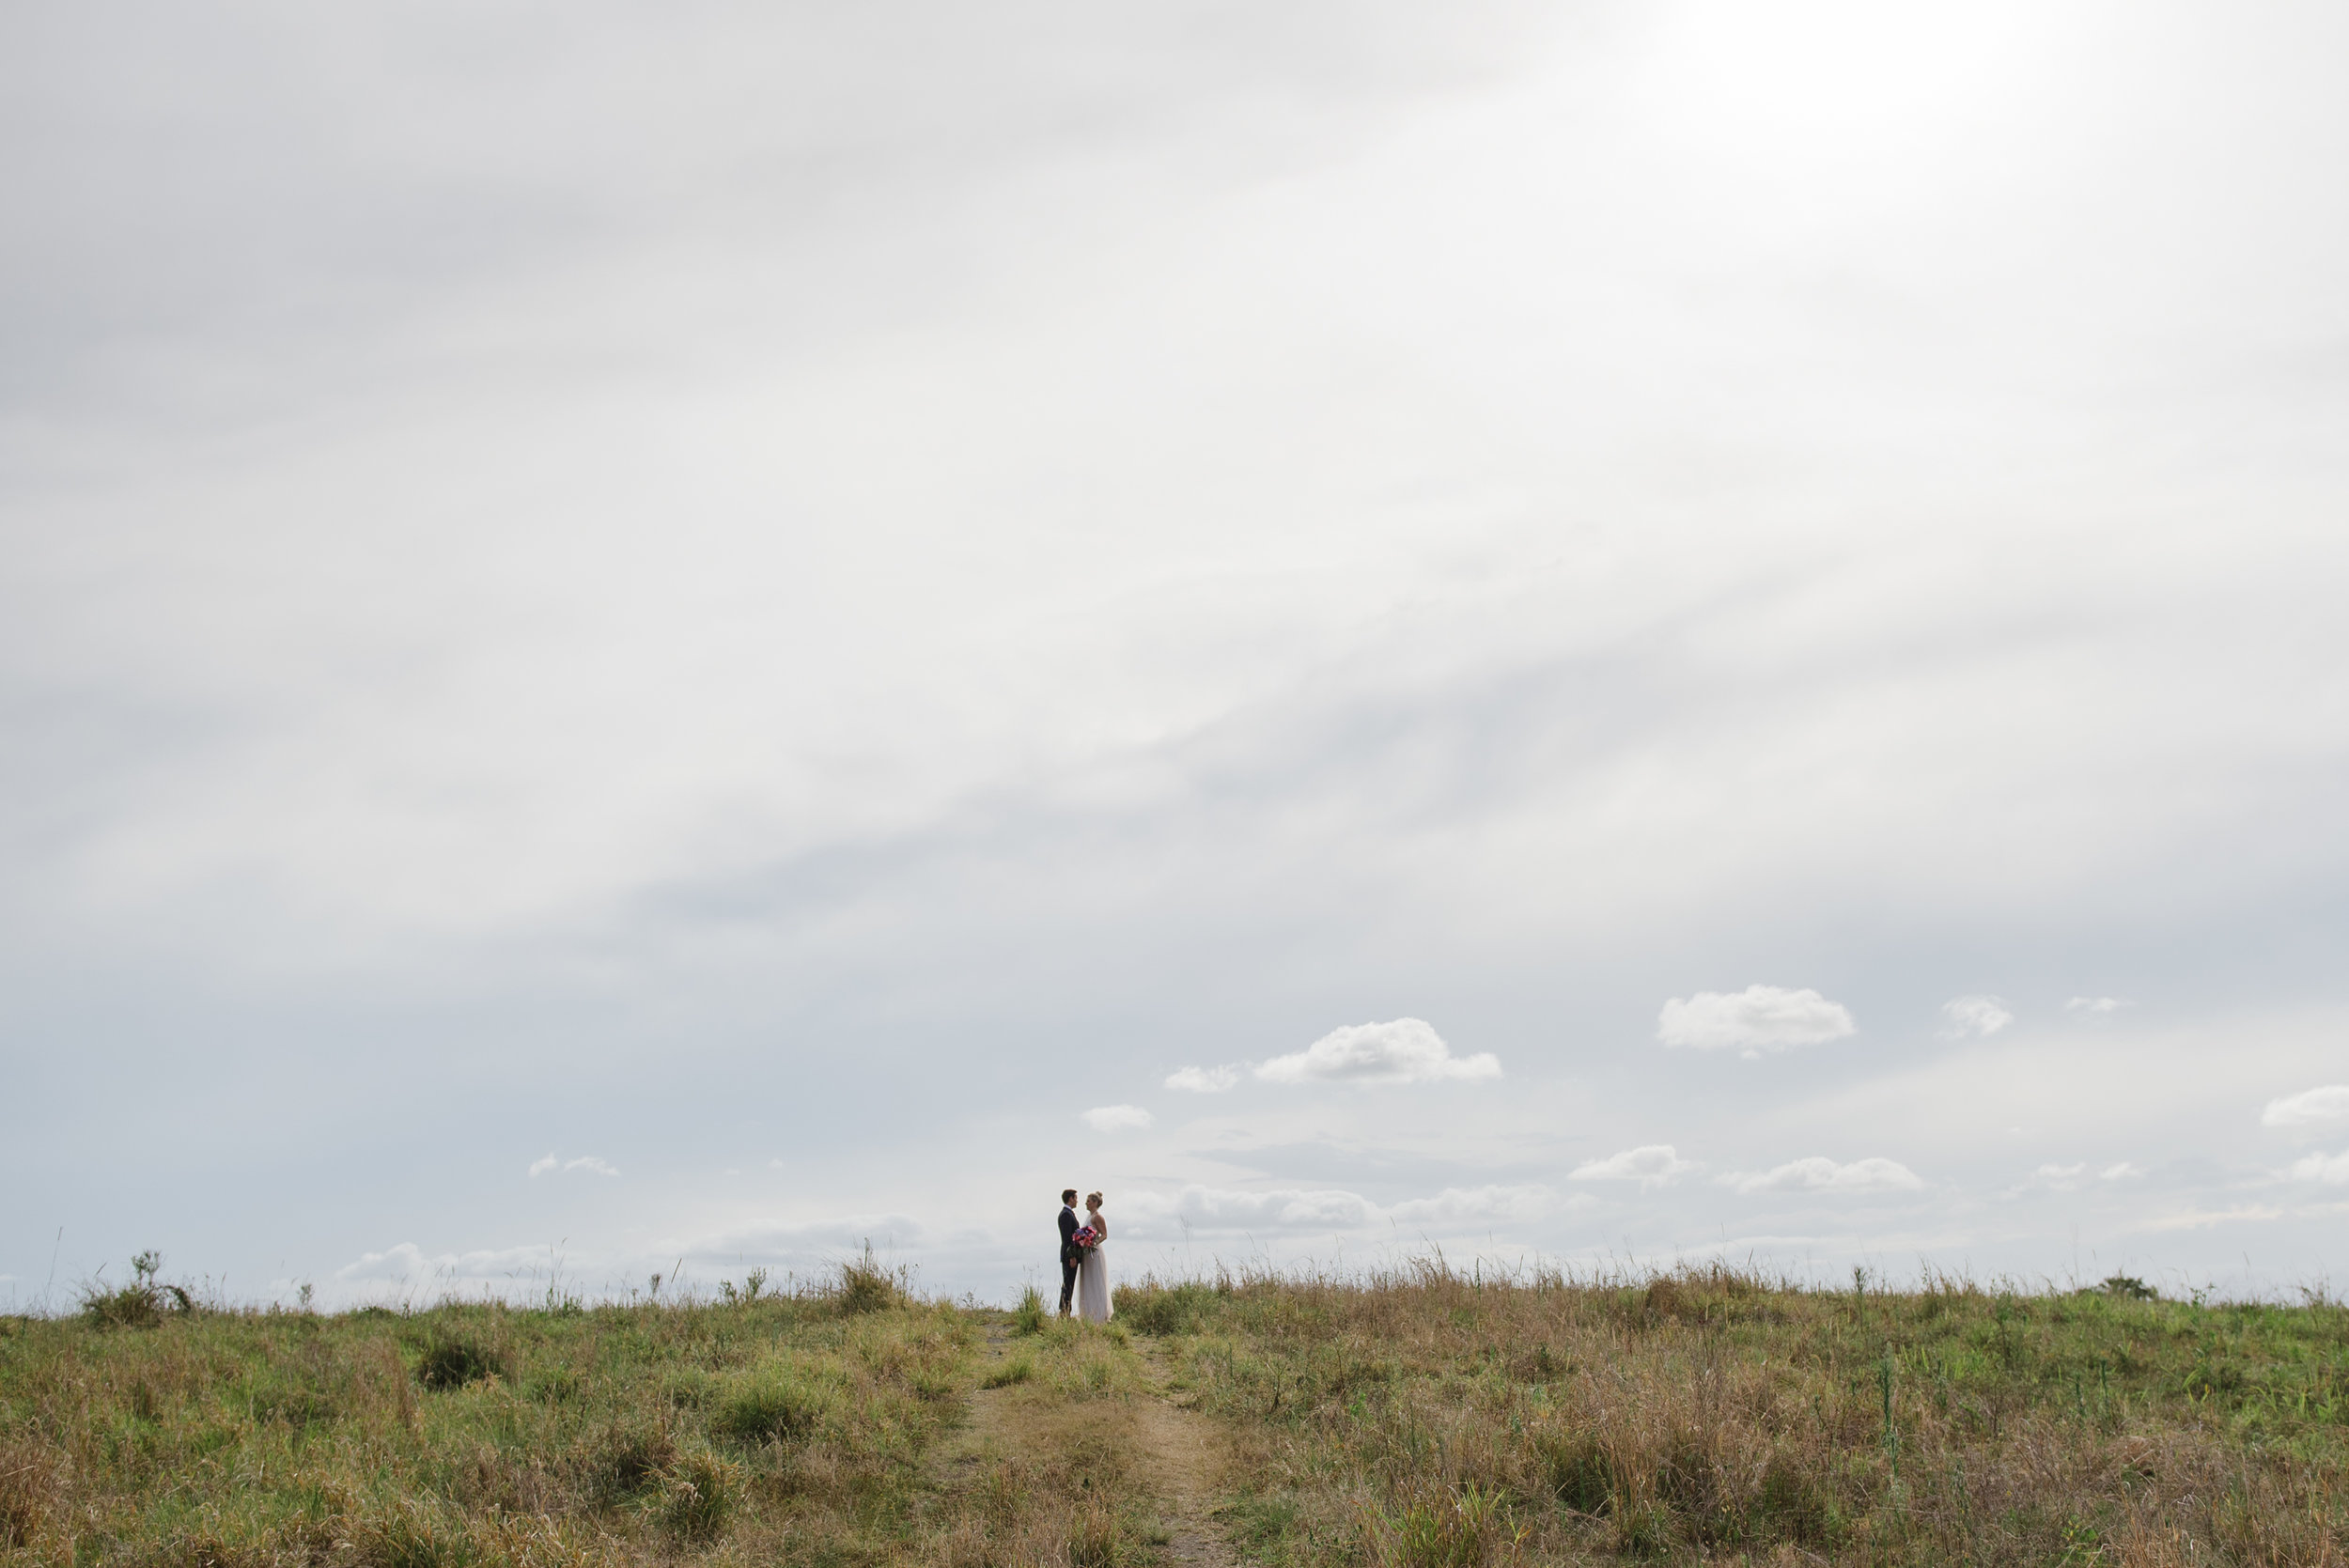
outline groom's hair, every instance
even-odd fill
[[[1077,1189],[1072,1188],[1064,1190],[1062,1197],[1065,1204],[1073,1204],[1077,1197]]]

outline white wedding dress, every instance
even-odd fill
[[[1105,1250],[1109,1231],[1105,1217],[1097,1211],[1087,1220],[1104,1239],[1102,1243],[1085,1250],[1078,1280],[1077,1306],[1079,1318],[1089,1323],[1108,1323],[1112,1315],[1111,1293]]]

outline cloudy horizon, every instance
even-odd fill
[[[28,7],[7,23],[0,320],[0,696],[5,698],[0,1302],[43,1304],[146,1247],[241,1299],[330,1299],[817,1270],[869,1242],[937,1289],[1003,1300],[1045,1270],[1056,1192],[1107,1190],[1124,1270],[1447,1256],[1595,1268],[1724,1256],[1820,1279],[1926,1270],[2274,1293],[2329,1281],[2349,1201],[2349,320],[2347,19],[2317,5],[1627,6],[949,7]]]

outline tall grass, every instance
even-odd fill
[[[183,1309],[164,1290],[148,1312],[122,1311],[117,1292],[95,1292],[74,1319],[0,1319],[0,1559],[10,1563],[403,1568],[672,1561],[942,1562],[971,1519],[992,1517],[1062,1530],[1063,1500],[1020,1490],[982,1498],[931,1463],[934,1450],[968,1421],[986,1325],[972,1314],[911,1297],[904,1281],[861,1261],[796,1293],[741,1286],[716,1300],[519,1309],[489,1303],[344,1314]],[[1139,1521],[1107,1515],[1115,1561],[1138,1560]],[[1117,1354],[1105,1339],[1085,1354]]]
[[[1154,1517],[1173,1418],[1152,1410],[1164,1372],[1222,1434],[1221,1519],[1253,1563],[1430,1568],[1626,1561],[1917,1564],[2341,1564],[2349,1461],[2349,1312],[2323,1296],[2291,1307],[2161,1301],[2125,1279],[2082,1294],[2027,1293],[1943,1280],[1911,1292],[1806,1290],[1718,1267],[1621,1279],[1462,1275],[1437,1259],[1358,1279],[1241,1275],[1128,1286],[1106,1329],[1050,1318],[1034,1294],[1016,1313],[928,1303],[863,1258],[829,1280],[775,1293],[762,1277],[707,1300],[443,1305],[421,1312],[241,1312],[176,1296],[142,1265],[128,1287],[90,1290],[73,1319],[0,1319],[0,1560],[66,1568],[350,1564],[356,1568],[667,1563],[932,1564],[934,1568],[1137,1568],[1164,1560]]]
[[[1139,1284],[1120,1293],[1119,1321],[1169,1342],[1202,1405],[1231,1423],[1243,1485],[1233,1515],[1264,1562],[1439,1565],[1614,1559],[1897,1563],[2340,1563],[2349,1451],[2349,1313],[2321,1297],[2296,1308],[2160,1302],[2131,1280],[2082,1294],[2028,1294],[1943,1280],[1911,1292],[1814,1292],[1718,1267],[1594,1281],[1548,1274],[1479,1280],[1432,1261],[1348,1280],[1261,1276]]]

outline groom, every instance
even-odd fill
[[[1074,1210],[1078,1190],[1071,1188],[1062,1192],[1063,1205],[1058,1216],[1062,1281],[1059,1309],[1059,1315],[1065,1318],[1070,1315],[1082,1251],[1072,1239],[1081,1226]]]

